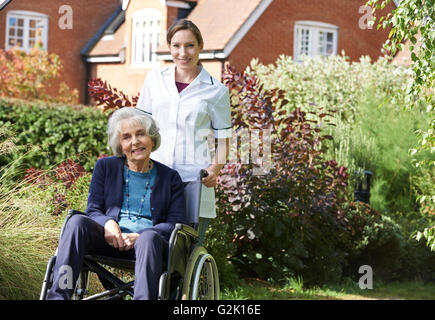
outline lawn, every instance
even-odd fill
[[[341,285],[332,285],[320,287],[305,288],[301,280],[293,279],[283,286],[276,286],[257,279],[246,279],[238,286],[231,290],[225,289],[221,293],[221,300],[297,300],[301,299],[306,300],[404,300],[435,300],[435,284],[431,283],[425,283],[420,281],[412,282],[373,283],[373,289],[360,289],[357,282],[353,282],[349,279]]]

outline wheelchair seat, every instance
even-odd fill
[[[103,264],[114,268],[130,271],[134,271],[135,264],[135,260],[116,258],[99,255],[85,255],[85,260]]]

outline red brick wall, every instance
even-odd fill
[[[80,93],[80,102],[84,103],[85,73],[85,66],[80,57],[80,52],[97,31],[111,15],[120,4],[120,0],[40,0],[36,1],[20,0],[13,0],[5,9],[0,12],[0,48],[5,48],[5,42],[6,16],[7,11],[14,10],[22,10],[38,12],[49,16],[48,37],[48,52],[58,54],[62,61],[64,67],[61,78],[53,83],[53,87],[52,92],[57,92],[59,82],[65,81],[69,87],[78,89]],[[70,5],[73,11],[73,28],[70,30],[63,30],[59,28],[58,23],[62,15],[58,13],[61,5]]]
[[[264,64],[274,63],[280,54],[293,56],[294,22],[300,20],[309,20],[327,23],[338,26],[338,40],[337,51],[339,55],[343,49],[346,55],[350,57],[351,61],[358,61],[361,55],[368,55],[375,61],[381,54],[382,45],[388,37],[388,31],[377,30],[376,25],[371,29],[360,29],[359,22],[364,13],[359,13],[359,8],[365,4],[366,0],[311,0],[307,1],[295,0],[274,0],[232,52],[229,58],[229,63],[241,71],[256,57]],[[381,12],[390,11],[396,7],[391,3]]]
[[[178,13],[178,8],[174,7],[168,7],[167,10],[167,21],[166,30],[174,23],[177,17]]]

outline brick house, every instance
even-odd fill
[[[166,29],[178,18],[186,17],[198,25],[204,37],[204,49],[200,56],[201,62],[210,73],[220,80],[223,65],[228,63],[242,71],[255,56],[264,64],[273,63],[281,54],[290,55],[297,61],[304,55],[315,57],[339,54],[343,51],[353,61],[358,61],[361,55],[368,55],[374,60],[381,56],[381,48],[388,35],[387,31],[367,26],[368,11],[364,9],[365,0],[182,0],[96,0],[92,1],[78,0],[41,0],[37,2],[22,0],[13,0],[0,14],[0,26],[6,26],[6,32],[0,32],[0,47],[7,47],[12,38],[11,19],[29,15],[44,21],[43,34],[47,50],[58,54],[64,62],[64,79],[70,87],[79,89],[81,103],[88,102],[86,83],[91,78],[101,78],[128,95],[136,95],[140,90],[147,72],[152,68],[172,63],[165,39]],[[62,18],[59,8],[66,4],[72,8],[74,28],[61,30],[57,21]],[[391,12],[396,6],[392,3],[383,10]]]
[[[83,62],[80,53],[90,39],[113,13],[119,5],[119,0],[95,0],[91,1],[83,0],[40,0],[36,1],[20,0],[11,0],[0,12],[0,48],[5,49],[15,46],[27,50],[34,45],[38,38],[42,41],[43,47],[49,52],[59,55],[63,64],[62,81],[66,82],[70,88],[78,89],[80,93],[80,101],[84,103],[86,95],[86,85],[87,81],[86,66]],[[54,82],[52,92],[58,92],[58,88]],[[71,14],[71,21],[65,20]],[[73,24],[68,25],[69,21]]]

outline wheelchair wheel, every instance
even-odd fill
[[[219,300],[219,280],[217,268],[214,258],[202,247],[196,247],[190,256],[186,270],[185,279],[183,285],[182,300]]]
[[[210,254],[207,254],[202,256],[194,273],[192,285],[191,300],[219,300],[219,283],[216,262]]]
[[[53,270],[56,259],[56,256],[51,256],[47,264],[46,270],[41,290],[40,296],[40,300],[46,300],[47,293],[48,291],[51,287],[53,279]]]
[[[89,278],[89,270],[83,269],[82,270],[79,275],[74,291],[71,297],[71,300],[82,300],[85,296],[89,294],[88,290]]]

